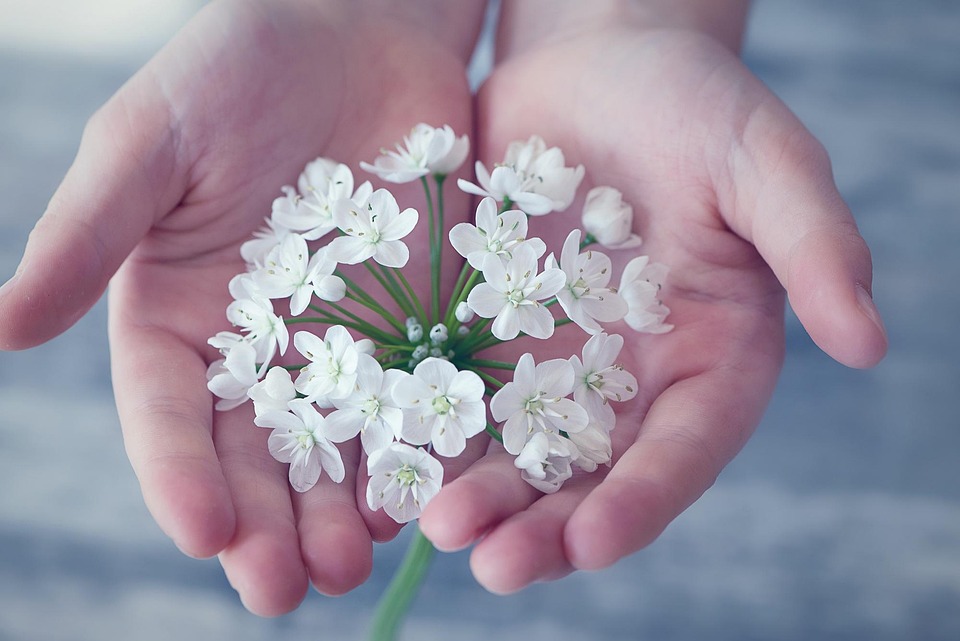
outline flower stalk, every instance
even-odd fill
[[[419,591],[436,551],[427,538],[420,531],[416,528],[402,562],[381,599],[374,614],[369,637],[370,641],[396,641],[403,620]]]

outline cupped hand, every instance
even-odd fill
[[[267,431],[253,427],[250,407],[214,414],[204,372],[215,355],[205,340],[225,327],[228,279],[245,269],[238,248],[261,225],[282,185],[291,184],[308,161],[322,154],[355,167],[422,121],[471,132],[471,99],[463,68],[478,27],[482,2],[462,6],[459,44],[445,42],[458,29],[430,24],[428,3],[407,10],[380,3],[270,1],[245,0],[211,3],[89,121],[76,159],[30,239],[20,269],[0,297],[0,347],[13,350],[37,344],[59,334],[90,308],[110,282],[110,332],[114,385],[126,448],[151,513],[161,527],[185,553],[199,557],[218,554],[233,586],[251,612],[268,615],[285,612],[301,602],[310,581],[324,593],[341,593],[363,582],[371,568],[371,539],[390,535],[377,533],[377,520],[358,508],[356,482],[360,448],[343,448],[347,477],[340,486],[325,479],[303,496],[291,491],[284,466],[273,460],[266,447]]]
[[[478,102],[481,160],[500,161],[508,142],[537,133],[587,170],[585,188],[606,184],[620,189],[636,211],[635,229],[645,240],[640,250],[607,251],[619,268],[636,253],[647,254],[671,268],[663,294],[675,330],[665,335],[641,335],[622,324],[607,329],[627,339],[620,360],[638,378],[640,394],[620,406],[614,438],[614,463],[608,471],[573,477],[556,494],[542,495],[521,480],[512,457],[496,446],[428,505],[420,522],[424,532],[440,549],[457,549],[476,543],[470,561],[476,578],[491,591],[508,592],[579,569],[599,569],[647,545],[708,488],[753,432],[771,395],[784,355],[784,289],[802,323],[819,346],[843,364],[861,368],[875,364],[885,353],[887,339],[870,297],[871,265],[869,252],[835,187],[825,151],[788,109],[755,78],[731,51],[707,36],[684,30],[645,30],[619,25],[554,36],[542,47],[531,46],[501,63],[481,91]],[[510,343],[508,361],[529,349],[539,360],[577,354],[587,335],[571,324],[546,342]],[[579,225],[577,204],[566,212],[532,220],[530,234],[541,236],[557,255],[567,230]]]

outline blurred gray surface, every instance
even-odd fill
[[[866,372],[846,370],[821,354],[790,316],[787,361],[776,396],[757,434],[712,489],[650,548],[602,572],[577,575],[506,598],[492,597],[471,581],[465,555],[440,556],[409,623],[407,639],[498,639],[835,640],[960,639],[960,300],[960,10],[957,2],[761,2],[755,8],[745,59],[826,145],[833,158],[837,180],[875,254],[875,295],[888,326],[892,350],[880,367]],[[109,384],[104,302],[66,334],[37,350],[0,356],[0,640],[326,639],[360,638],[371,607],[402,552],[403,542],[380,547],[372,581],[337,601],[312,594],[295,613],[270,621],[245,613],[215,562],[183,558],[150,521],[124,455]],[[68,166],[86,118],[144,61],[147,53],[94,60],[0,50],[0,277],[13,273],[27,233]]]

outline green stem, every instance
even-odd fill
[[[397,637],[400,625],[418,592],[435,551],[436,550],[417,527],[406,554],[392,581],[378,603],[369,637],[370,641],[394,641]]]
[[[408,316],[415,315],[413,306],[408,297],[396,282],[388,270],[378,263],[369,260],[363,261],[363,265],[400,307],[404,314]],[[364,290],[358,287],[354,284],[350,282],[350,286],[356,291],[371,299],[373,298]]]
[[[462,296],[462,288],[463,288],[471,267],[468,262],[464,262],[453,289],[453,293],[444,316],[444,323],[449,327],[454,317],[457,305],[458,305]]]
[[[493,387],[499,389],[504,387],[506,383],[504,383],[495,377],[481,370],[472,368],[472,372],[473,371],[482,379]]]
[[[409,282],[401,270],[394,270],[401,283],[406,290],[408,294],[416,304],[419,313],[419,317],[424,324],[428,326],[424,328],[426,332],[429,330],[429,319],[422,303]],[[417,316],[417,314],[412,315]]]
[[[437,222],[435,214],[432,195],[427,178],[423,175],[421,182],[425,193],[428,212],[429,229],[428,234],[430,249],[431,283],[431,324],[440,321],[439,305],[440,275],[440,246],[437,240]]]
[[[503,438],[501,434],[488,422],[486,425],[486,433],[499,442],[503,444]]]
[[[405,326],[377,302],[367,297],[348,290],[346,293],[346,297],[367,308],[379,315],[392,326],[402,335],[406,332]],[[346,310],[340,307],[342,313]]]
[[[475,359],[472,358],[462,361],[464,365],[472,367],[482,367],[507,370],[511,370],[512,371],[516,369],[516,364],[507,362],[485,359]]]

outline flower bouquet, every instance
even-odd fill
[[[416,519],[443,485],[444,460],[462,455],[468,440],[484,434],[513,456],[518,475],[543,493],[556,492],[578,469],[586,474],[612,462],[611,432],[617,424],[613,404],[637,395],[637,380],[617,362],[625,338],[603,330],[612,323],[649,333],[669,332],[668,309],[659,298],[667,268],[640,255],[631,259],[615,282],[611,258],[597,248],[634,251],[642,242],[632,231],[633,210],[613,187],[594,187],[583,200],[582,229],[571,229],[561,247],[552,249],[529,233],[531,219],[567,209],[575,199],[585,168],[567,166],[563,152],[536,136],[509,144],[502,162],[491,170],[477,161],[476,182],[456,181],[462,191],[481,197],[474,217],[447,230],[444,224],[444,180],[461,166],[469,154],[469,141],[449,128],[417,124],[399,146],[360,166],[390,184],[420,181],[425,191],[429,249],[430,273],[406,273],[411,251],[404,239],[422,222],[418,210],[400,207],[391,191],[357,183],[349,166],[321,157],[307,164],[295,186],[283,187],[263,228],[240,248],[248,269],[232,279],[226,316],[237,330],[220,332],[208,341],[223,356],[208,367],[208,385],[222,411],[252,401],[256,426],[271,430],[266,444],[274,458],[289,465],[289,483],[298,493],[310,490],[324,475],[337,484],[346,476],[339,445],[358,438],[366,457],[366,503],[402,524]],[[419,531],[374,621],[373,639],[392,639],[434,549]],[[583,329],[585,341],[578,354],[539,362],[527,351],[509,362],[486,357],[486,351],[523,336],[549,341],[557,327],[572,323]],[[454,266],[442,264],[446,241],[460,258]],[[440,287],[445,272],[458,274],[451,290]],[[360,286],[362,274],[381,291]]]

